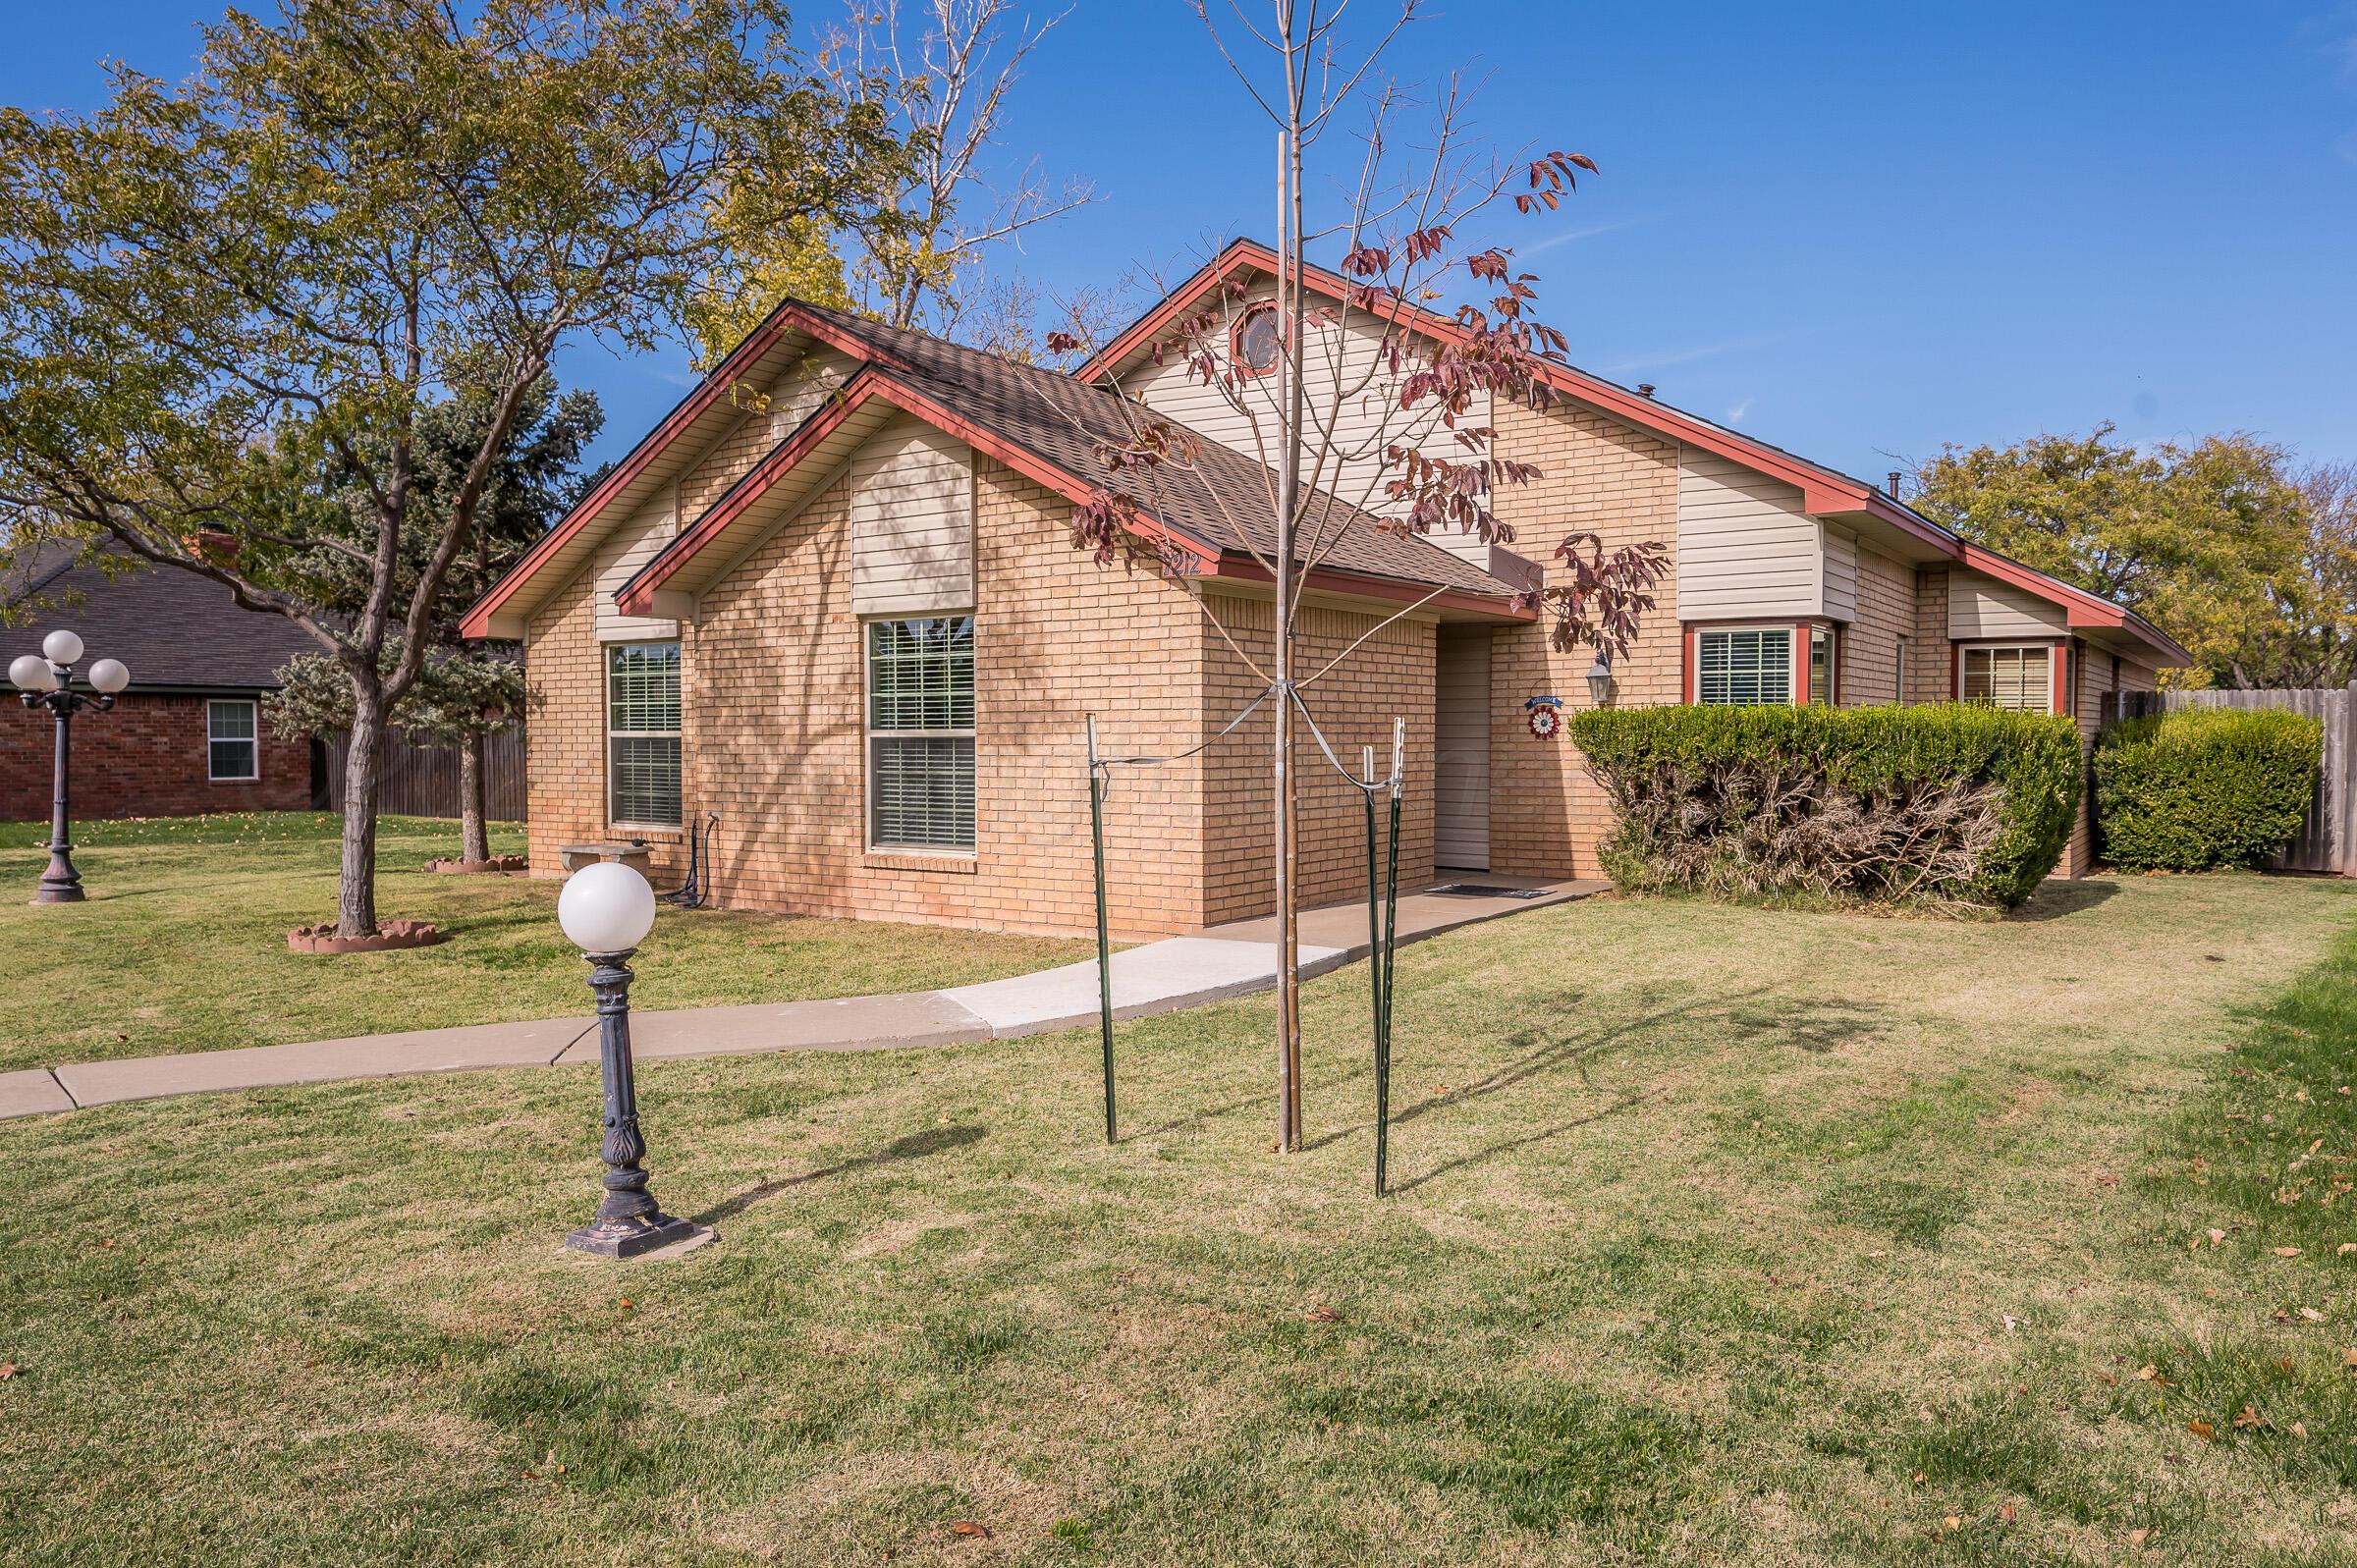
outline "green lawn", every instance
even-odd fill
[[[381,826],[378,904],[382,917],[433,919],[453,936],[441,946],[381,954],[325,956],[289,952],[286,931],[335,915],[340,820],[327,814],[274,813],[91,823],[78,827],[76,859],[90,897],[78,907],[34,907],[28,902],[45,861],[46,825],[0,824],[0,950],[9,953],[8,985],[0,991],[0,1071],[79,1060],[222,1049],[413,1028],[529,1019],[589,1010],[585,968],[555,923],[555,881],[424,874],[426,860],[457,853],[456,823],[389,817]],[[663,1007],[785,1000],[945,987],[1015,974],[1089,955],[1090,944],[864,922],[665,909],[637,963],[636,1004]],[[493,852],[521,852],[521,829],[495,828]]]
[[[1311,1151],[1275,1157],[1266,998],[1123,1026],[1124,1142],[1100,1142],[1091,1033],[949,1050],[663,1061],[641,1075],[657,1192],[722,1237],[685,1260],[618,1267],[558,1250],[595,1198],[595,1074],[585,1069],[438,1077],[160,1102],[0,1125],[13,1201],[0,1214],[0,1560],[28,1564],[2320,1564],[2357,1561],[2350,1197],[2357,887],[2229,875],[2123,880],[2053,890],[2020,920],[1955,924],[1608,898],[1521,915],[1402,949],[1394,1200],[1369,1197],[1364,971],[1346,968],[1308,989]]]

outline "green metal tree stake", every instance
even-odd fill
[[[1385,1023],[1386,957],[1382,938],[1381,895],[1378,875],[1378,837],[1374,787],[1362,784],[1367,866],[1367,890],[1371,998],[1371,1038],[1377,1086],[1378,1115],[1375,1190],[1378,1196],[1385,1194],[1385,1133],[1383,1112],[1387,1078],[1382,1040]],[[1374,779],[1374,746],[1362,746],[1362,779]]]
[[[1376,1184],[1378,1196],[1388,1196],[1388,1135],[1392,1035],[1395,993],[1397,931],[1397,895],[1399,850],[1399,828],[1404,759],[1404,719],[1396,717],[1392,776],[1385,906],[1380,1021],[1377,1033],[1377,1118]]]
[[[1107,1144],[1117,1143],[1117,1124],[1114,1054],[1114,1017],[1111,982],[1106,855],[1104,844],[1103,812],[1105,769],[1100,765],[1095,717],[1090,714],[1086,720],[1093,843],[1105,1127]]]

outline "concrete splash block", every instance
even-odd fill
[[[1110,965],[1116,1017],[1168,1011],[1273,988],[1278,973],[1276,945],[1182,936],[1114,953]],[[940,995],[983,1020],[1001,1038],[1075,1027],[1097,1017],[1099,1005],[1099,979],[1096,961],[1091,959],[1027,975],[948,990]],[[1337,966],[1348,956],[1342,948],[1301,946],[1300,969],[1305,977]]]

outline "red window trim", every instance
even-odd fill
[[[1970,649],[1992,649],[2044,647],[2050,649],[2050,714],[2075,716],[2075,706],[2069,702],[2070,637],[2000,637],[1992,638],[1951,639],[1951,665],[1950,701],[1961,702],[1961,663],[1964,652]]]
[[[1254,316],[1264,312],[1275,314],[1278,308],[1274,301],[1262,300],[1249,305],[1237,316],[1229,333],[1230,364],[1238,379],[1258,379],[1275,373],[1279,365],[1273,363],[1265,369],[1257,369],[1248,365],[1242,357],[1239,348],[1241,335]],[[1284,325],[1279,322],[1278,337],[1281,359],[1287,346]]]

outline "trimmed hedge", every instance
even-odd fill
[[[2312,799],[2324,739],[2320,722],[2285,710],[2245,710],[2204,707],[2115,722],[2099,733],[2094,761],[2098,833],[2102,851],[2113,865],[2130,869],[2195,870],[2261,865],[2299,833]]]
[[[1603,856],[1607,870],[1621,887],[1642,891],[1684,889],[1739,897],[1806,894],[1876,903],[2011,907],[2026,897],[2058,862],[2073,827],[2081,793],[2081,736],[2071,719],[2016,713],[1986,706],[1941,705],[1836,709],[1821,706],[1668,707],[1590,710],[1572,718],[1570,734],[1614,798],[1620,822]]]

